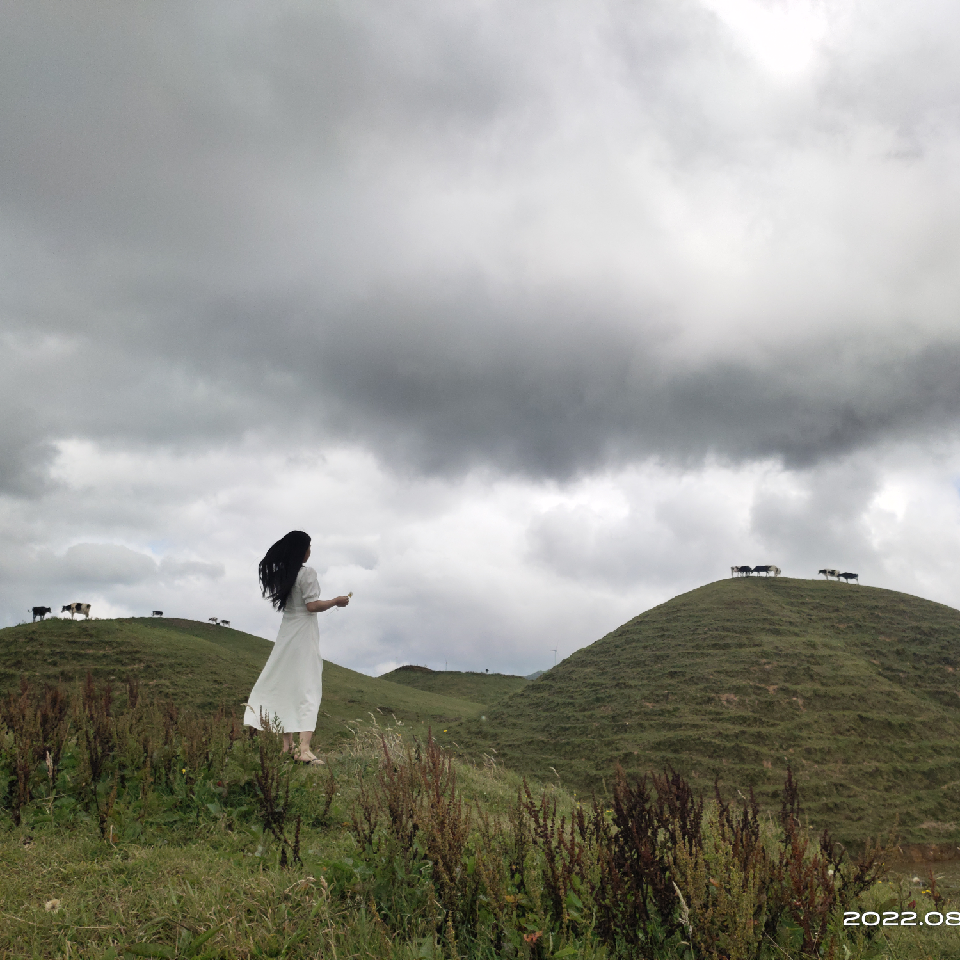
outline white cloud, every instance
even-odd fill
[[[828,21],[823,0],[727,0],[702,0],[704,6],[716,13],[746,51],[774,76],[793,77],[808,70],[814,61],[820,44],[828,33]]]
[[[120,586],[130,586],[155,577],[157,573],[157,565],[153,558],[118,544],[79,543],[68,548],[60,563],[59,578],[80,584],[108,584]]]

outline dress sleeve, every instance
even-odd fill
[[[301,586],[304,603],[308,603],[318,600],[320,596],[320,588],[318,578],[316,572],[313,568],[304,567]]]

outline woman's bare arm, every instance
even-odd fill
[[[349,596],[339,596],[330,600],[317,600],[306,603],[306,608],[309,612],[314,613],[323,612],[330,609],[335,606],[346,607],[349,602]]]

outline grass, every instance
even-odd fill
[[[426,667],[406,665],[382,675],[381,679],[431,693],[440,694],[488,706],[508,695],[523,689],[530,681],[523,677],[511,675],[453,671],[433,671]]]
[[[489,756],[475,764],[455,760],[399,723],[356,725],[351,739],[328,753],[326,769],[298,767],[280,753],[280,737],[270,733],[253,736],[228,717],[199,714],[142,695],[134,683],[112,696],[90,676],[70,700],[27,686],[5,699],[0,717],[0,958],[256,957],[363,957],[394,960],[434,957],[466,960],[643,957],[676,960],[715,955],[735,960],[795,960],[812,952],[855,960],[910,960],[957,955],[960,926],[907,930],[846,930],[837,923],[843,909],[949,911],[936,888],[874,882],[876,858],[861,871],[829,846],[827,859],[794,815],[793,794],[778,822],[760,821],[748,804],[733,804],[728,814],[698,800],[678,777],[646,785],[618,779],[611,808],[593,806],[553,783],[527,785]],[[636,890],[646,890],[651,912],[635,917]],[[819,948],[800,947],[812,935]]]
[[[0,695],[16,689],[23,675],[34,685],[50,683],[78,684],[89,670],[97,682],[109,680],[121,685],[129,675],[138,678],[145,691],[160,697],[171,697],[178,705],[212,712],[222,705],[239,712],[272,649],[272,642],[226,627],[184,620],[141,618],[79,621],[56,618],[0,629]],[[481,706],[474,701],[420,691],[410,687],[369,677],[325,660],[323,700],[316,732],[318,747],[332,747],[352,734],[345,724],[366,719],[371,712],[384,719],[394,715],[423,736],[429,727],[441,730],[453,721],[481,714]]]
[[[905,856],[952,856],[960,842],[960,761],[954,748],[960,734],[960,611],[894,591],[823,581],[746,578],[711,583],[640,615],[533,681],[495,675],[401,669],[376,680],[327,662],[317,745],[334,751],[352,735],[348,726],[373,715],[382,723],[394,716],[422,740],[430,726],[441,744],[480,769],[494,764],[578,792],[608,795],[616,763],[635,775],[670,765],[709,793],[718,775],[728,796],[754,789],[763,805],[773,809],[788,766],[795,772],[810,824],[853,846],[897,828]],[[180,704],[210,711],[222,703],[236,707],[245,699],[271,648],[270,642],[227,628],[187,621],[140,619],[84,622],[59,619],[0,630],[0,692],[14,689],[23,673],[33,682],[77,681],[88,668],[98,680],[138,675],[145,691],[173,695]]]
[[[344,870],[363,861],[347,824],[361,781],[369,782],[379,765],[371,748],[377,732],[367,726],[360,739],[327,759],[339,785],[330,822],[324,827],[304,827],[302,842],[303,864],[279,869],[274,856],[260,854],[262,836],[225,817],[192,825],[173,823],[138,842],[102,842],[92,825],[54,831],[48,826],[12,828],[8,821],[0,834],[0,920],[0,958],[92,958],[197,956],[235,960],[259,957],[315,958],[330,957],[381,960],[480,956],[439,938],[422,936],[423,929],[400,934],[388,926],[390,915],[370,899],[372,880],[343,882]],[[869,941],[860,929],[845,934],[837,955],[853,960],[931,960],[960,954],[960,927],[883,929]],[[502,769],[455,763],[459,790],[489,814],[506,816],[520,780]],[[862,909],[905,910],[911,901],[920,914],[939,908],[924,887],[897,880],[878,883],[866,895]],[[561,940],[544,937],[530,947],[521,939],[519,950],[507,943],[495,956],[534,958],[557,956],[589,960],[613,957],[609,951],[580,941],[561,948]],[[319,792],[324,774],[309,770],[292,771],[300,793]],[[577,804],[573,796],[555,787],[547,789],[568,816]],[[689,960],[690,953],[682,948],[656,954],[663,960]],[[800,955],[790,950],[772,954],[789,960]],[[208,933],[209,937],[195,953],[190,948]]]
[[[960,761],[955,746],[960,736],[960,612],[946,606],[891,591],[842,583],[745,577],[708,584],[642,614],[486,710],[485,719],[469,718],[449,729],[446,740],[465,756],[494,755],[512,769],[541,777],[558,776],[570,789],[606,791],[616,762],[634,774],[671,765],[695,782],[707,786],[719,775],[728,791],[755,789],[763,802],[773,802],[788,766],[796,772],[810,821],[852,844],[886,833],[896,824],[904,844],[954,850],[960,841]]]

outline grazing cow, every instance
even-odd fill
[[[212,617],[207,619],[212,623],[214,624],[218,624],[219,620],[220,619],[216,617]]]
[[[42,620],[44,619],[45,615],[52,612],[50,607],[35,606],[32,608],[33,622],[35,622],[38,616]]]
[[[229,627],[230,625],[230,621],[228,620],[220,620],[219,625]]]
[[[854,580],[859,584],[858,574],[851,572],[845,572],[838,574],[838,579],[843,578],[847,582]]]
[[[82,603],[76,602],[62,606],[61,612],[70,612],[71,618],[72,620],[77,613],[83,614],[86,619],[89,619],[90,609],[91,605],[88,603]]]
[[[753,568],[748,565],[742,565],[737,568],[741,576],[747,576],[751,575]]]
[[[824,575],[826,579],[834,578],[839,579],[841,575],[839,570],[835,569],[822,569],[818,571],[818,575]]]
[[[152,616],[157,617],[162,617],[163,615],[163,611],[154,610],[153,612],[152,610]]]
[[[757,566],[753,568],[752,572],[758,574],[763,573],[766,577],[772,573],[775,577],[781,572],[779,568],[773,565],[763,565],[761,566]]]

